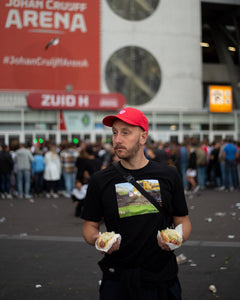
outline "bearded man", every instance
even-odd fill
[[[115,152],[119,159],[118,165],[124,172],[134,177],[149,194],[151,194],[168,213],[168,217],[159,210],[142,194],[136,190],[135,186],[128,182],[115,165],[113,165],[94,174],[89,183],[83,215],[84,220],[83,235],[88,244],[94,245],[99,237],[100,224],[103,218],[107,232],[114,232],[121,235],[121,239],[115,241],[99,263],[103,276],[100,291],[100,300],[114,299],[119,300],[150,300],[160,300],[181,299],[181,289],[177,275],[178,268],[174,251],[160,237],[157,233],[167,227],[182,225],[182,233],[183,242],[189,238],[191,230],[191,225],[188,215],[188,211],[181,179],[176,169],[163,163],[148,160],[144,154],[144,150],[148,135],[148,121],[146,117],[140,110],[130,107],[122,109],[116,116],[108,116],[103,119],[103,124],[112,128],[112,141]]]

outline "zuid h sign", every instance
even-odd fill
[[[122,109],[126,102],[125,98],[122,94],[118,93],[111,93],[105,94],[89,92],[73,93],[53,93],[47,92],[45,93],[30,93],[27,97],[27,102],[29,107],[33,109],[48,110],[110,110],[117,110]]]
[[[68,85],[72,86],[74,90],[83,90],[100,91],[100,0],[76,0],[70,1],[56,0],[0,0],[0,38],[1,42],[0,53],[0,90],[65,90]]]

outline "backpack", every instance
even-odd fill
[[[205,151],[199,147],[199,148],[196,149],[197,161],[197,166],[205,166],[207,163],[207,157]]]

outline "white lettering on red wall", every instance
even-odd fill
[[[87,28],[85,19],[83,14],[79,13],[87,9],[87,3],[74,3],[55,1],[51,0],[45,1],[38,1],[30,0],[32,1],[24,0],[9,0],[9,2],[5,4],[5,7],[22,8],[26,10],[13,9],[9,9],[5,25],[5,28],[15,27],[18,29],[22,29],[23,27],[44,28],[51,28],[58,29],[62,27],[66,30],[67,28],[71,32],[78,30],[84,33],[87,32]],[[35,9],[45,9],[48,11],[38,11]],[[79,12],[73,14],[69,12]]]
[[[17,29],[21,29],[24,27],[40,28],[44,29],[48,28],[49,29],[61,29],[62,26],[65,30],[67,29],[72,32],[79,30],[83,33],[87,32],[86,22],[84,16],[81,14],[74,14],[72,15],[69,13],[50,12],[44,11],[39,12],[30,10],[24,10],[22,14],[17,10],[11,9],[9,11],[5,25],[5,28],[16,27]]]
[[[67,86],[72,86],[75,91],[89,91],[100,92],[100,0],[0,0],[0,18],[1,22],[0,31],[0,41],[2,41],[0,48],[0,90],[12,90],[17,91],[21,90],[42,91],[65,91]],[[55,98],[54,101],[60,101]]]

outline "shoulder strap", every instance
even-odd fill
[[[117,162],[112,165],[121,173],[123,177],[123,178],[137,188],[141,193],[143,195],[156,207],[158,211],[162,213],[166,216],[169,217],[169,215],[165,208],[153,197],[139,184],[137,183],[135,179],[130,173],[126,173],[125,171],[120,164],[120,162]]]

